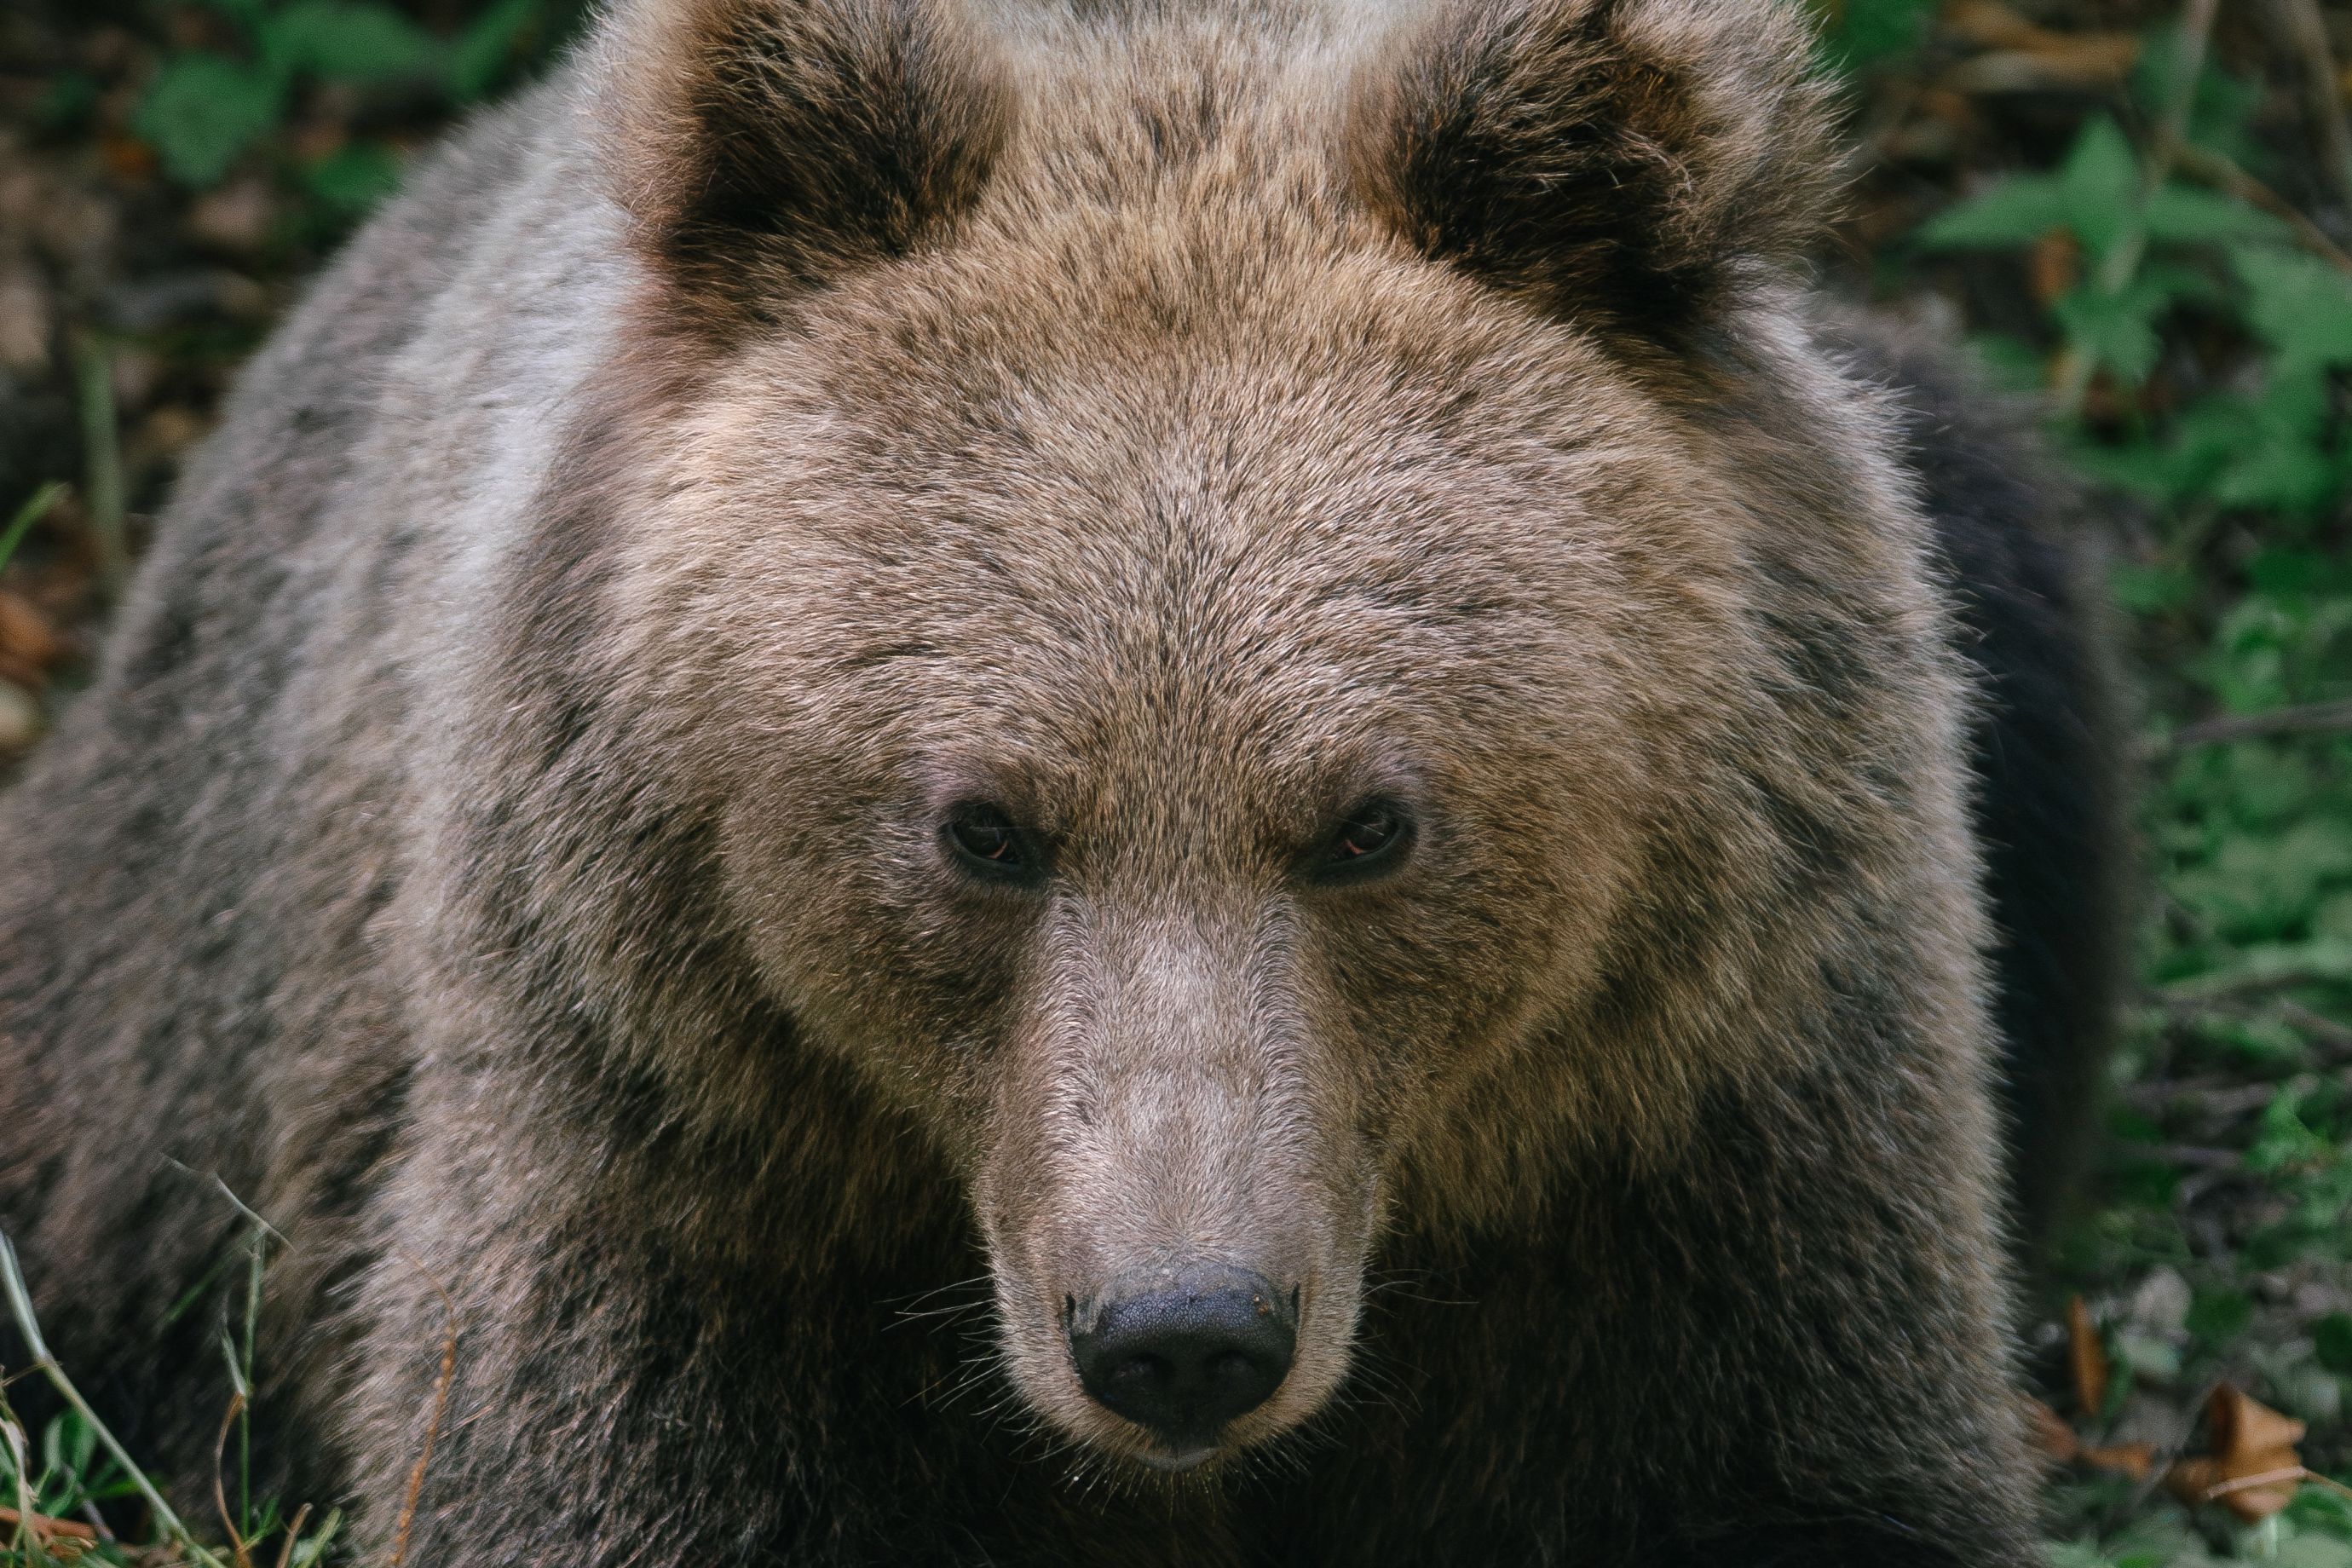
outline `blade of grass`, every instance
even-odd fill
[[[252,1529],[251,1470],[251,1415],[258,1314],[267,1247],[273,1230],[256,1215],[256,1228],[250,1239],[242,1366],[238,1375],[239,1503],[239,1531],[249,1535]]]
[[[100,573],[110,594],[119,595],[128,569],[124,526],[127,504],[111,372],[111,357],[101,340],[85,336],[76,345],[77,390],[85,458],[85,490],[89,531],[97,552]]]
[[[34,1500],[26,1473],[26,1445],[22,1426],[16,1420],[4,1397],[0,1397],[0,1447],[5,1447],[17,1500],[12,1538],[9,1549],[12,1555],[22,1555],[29,1525],[26,1522],[34,1513]]]
[[[337,1536],[343,1520],[342,1511],[338,1508],[330,1510],[318,1533],[309,1541],[300,1543],[291,1554],[295,1568],[306,1568],[320,1562]]]
[[[161,1493],[94,1410],[50,1352],[41,1333],[15,1249],[5,1233],[0,1233],[0,1291],[5,1294],[14,1321],[38,1368],[61,1398],[83,1418],[141,1494],[159,1524],[188,1557],[203,1568],[229,1568],[221,1559],[197,1542]]]
[[[19,508],[0,537],[0,569],[5,567],[33,526],[45,516],[68,488],[63,481],[51,481],[39,489]]]

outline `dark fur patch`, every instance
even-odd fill
[[[905,253],[971,202],[1008,131],[1011,100],[982,47],[926,0],[868,5],[830,0],[696,0],[669,8],[646,7],[648,32],[614,98],[618,132],[612,150],[642,247],[699,325],[724,331],[767,315],[777,300],[862,263]]]
[[[1417,247],[1530,296],[1550,311],[1676,342],[1745,274],[1793,258],[1816,236],[1833,161],[1822,95],[1805,80],[1804,35],[1778,5],[1741,4],[1738,24],[1689,25],[1670,7],[1625,0],[1516,0],[1505,5],[1454,3],[1360,86],[1353,156],[1364,196]]]

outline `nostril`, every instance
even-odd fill
[[[1287,1376],[1296,1349],[1296,1293],[1286,1297],[1257,1274],[1228,1268],[1206,1267],[1149,1279],[1118,1282],[1092,1301],[1082,1323],[1073,1306],[1066,1320],[1074,1363],[1083,1385],[1097,1402],[1180,1447],[1208,1447],[1225,1425],[1266,1402]]]

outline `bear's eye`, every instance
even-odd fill
[[[1319,879],[1328,882],[1350,881],[1381,873],[1398,863],[1413,838],[1414,826],[1411,815],[1402,805],[1387,799],[1364,802],[1349,813],[1329,837],[1315,868]]]
[[[1003,810],[984,803],[964,803],[952,810],[942,827],[942,837],[955,861],[968,872],[989,879],[1020,881],[1032,880],[1038,872],[1038,857],[1032,840]]]

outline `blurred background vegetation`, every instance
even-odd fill
[[[1845,85],[1858,151],[1850,214],[1823,265],[1832,284],[1940,324],[1973,344],[1998,381],[2044,406],[2052,441],[2097,489],[2118,631],[2134,679],[2145,878],[2134,999],[2092,1193],[2028,1323],[2038,1422],[2050,1455],[2051,1561],[2066,1568],[2152,1568],[2245,1559],[2352,1568],[2352,5],[2294,0],[1822,0],[1823,70]],[[539,67],[580,22],[581,0],[11,0],[0,16],[0,770],[31,746],[83,676],[103,616],[184,452],[210,426],[227,379],[315,268],[448,121]],[[130,1481],[71,1418],[0,1458],[0,1495],[22,1479],[36,1510],[152,1532]],[[0,1564],[34,1561],[37,1547],[0,1524]],[[99,1544],[99,1555],[166,1562],[187,1552]],[[294,1561],[333,1556],[314,1531]]]

